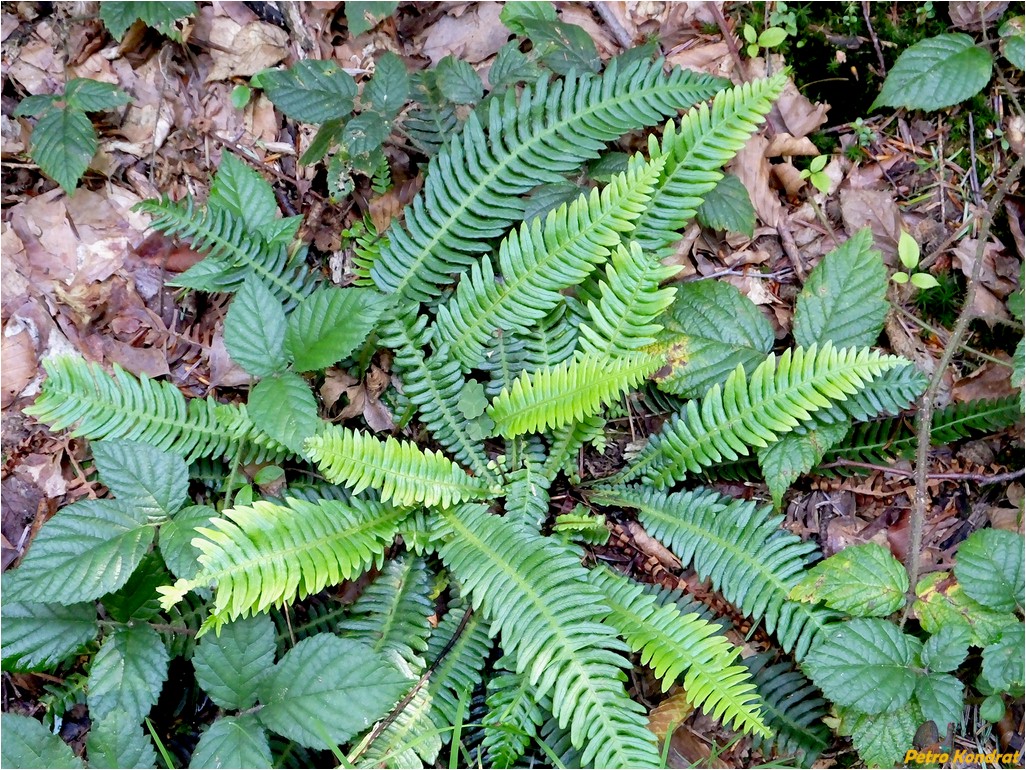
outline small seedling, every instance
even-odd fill
[[[743,34],[747,44],[746,51],[751,58],[758,56],[761,48],[770,49],[780,46],[788,36],[786,30],[780,27],[771,27],[766,29],[761,33],[757,33],[756,29],[751,24],[746,24],[743,30]]]
[[[892,279],[895,283],[902,284],[911,283],[918,288],[923,290],[936,287],[940,284],[933,275],[923,272],[910,272],[918,268],[920,257],[920,246],[908,232],[902,231],[898,245],[898,255],[901,262],[909,272],[901,271],[896,272],[892,275]]]
[[[824,170],[829,156],[821,155],[812,159],[809,168],[801,171],[800,178],[807,179],[821,192],[825,193],[829,191],[831,182],[829,176]]]

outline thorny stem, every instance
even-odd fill
[[[947,332],[937,328],[926,322],[907,310],[899,304],[891,302],[891,306],[904,317],[917,325],[924,330],[929,332],[940,339],[945,336]],[[962,350],[980,359],[1011,369],[1013,366],[1009,361],[992,356],[963,343],[958,347]]]
[[[972,310],[981,274],[985,248],[988,241],[995,213],[999,208],[1010,189],[1019,180],[1024,168],[1024,161],[1021,157],[1009,172],[986,209],[978,237],[975,259],[963,307],[925,393],[921,399],[917,415],[917,439],[915,463],[915,490],[910,525],[909,547],[906,565],[910,583],[910,591],[901,623],[902,628],[910,615],[920,571],[919,561],[928,496],[927,488],[930,442],[936,397],[947,369],[955,352],[961,344],[973,315]]]

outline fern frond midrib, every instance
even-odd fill
[[[532,136],[528,142],[518,144],[516,149],[507,155],[487,174],[471,190],[456,209],[438,225],[435,236],[421,249],[421,253],[410,265],[406,275],[395,288],[395,293],[401,295],[410,281],[419,273],[421,267],[453,227],[490,186],[495,180],[500,178],[503,173],[536,147],[542,145],[547,138],[556,135],[573,124],[585,121],[597,112],[608,108],[609,102],[623,98],[615,89],[611,97],[599,100],[592,104],[583,112],[569,110],[564,118],[548,127],[540,133]],[[675,89],[672,85],[657,85],[631,93],[632,98],[639,99],[665,91],[671,92]],[[460,141],[460,137],[456,136],[450,142]],[[536,95],[532,90],[531,99]]]

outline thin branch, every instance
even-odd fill
[[[982,486],[1004,483],[1026,476],[1026,468],[999,474],[969,473],[927,473],[928,480],[972,481]],[[905,478],[912,478],[916,475],[914,471],[894,467],[856,461],[838,460],[818,467],[822,469],[845,468],[853,468],[876,471]]]
[[[606,2],[599,1],[590,3],[591,6],[610,30],[620,46],[625,50],[632,48],[633,42],[630,36],[611,9],[610,4]]]
[[[955,352],[961,344],[973,315],[972,310],[981,274],[985,248],[988,240],[996,211],[1000,208],[1004,198],[1014,184],[1018,182],[1024,168],[1024,161],[1021,157],[1008,173],[986,210],[979,233],[974,264],[963,307],[926,391],[921,400],[917,415],[917,441],[915,463],[915,491],[911,516],[909,546],[906,567],[910,580],[910,592],[902,620],[902,626],[906,622],[911,611],[915,589],[920,573],[919,561],[928,497],[927,489],[930,442],[936,398],[946,371]]]
[[[885,61],[879,40],[872,25],[870,12],[869,8],[870,4],[868,0],[862,0],[861,7],[864,19],[880,65],[880,76],[885,78],[887,74],[887,70]]]

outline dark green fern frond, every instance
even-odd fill
[[[343,635],[361,641],[377,651],[383,651],[399,659],[401,668],[413,675],[423,670],[425,662],[422,656],[427,649],[431,628],[428,618],[435,613],[434,603],[429,599],[431,580],[423,557],[407,556],[391,560],[351,607],[346,617],[337,624],[337,630]]]
[[[773,738],[755,737],[752,748],[761,750],[768,759],[772,751],[779,756],[792,756],[801,767],[810,767],[829,743],[830,731],[822,721],[827,715],[827,705],[820,692],[805,676],[786,661],[773,664],[771,653],[762,653],[745,659],[744,663],[749,669],[763,702],[763,714],[766,722],[773,731]]]
[[[904,360],[901,364],[875,377],[856,393],[819,414],[820,418],[825,421],[843,421],[849,418],[858,421],[864,421],[886,415],[896,415],[911,407],[926,388],[928,378],[911,362]]]
[[[638,223],[634,237],[640,245],[652,254],[660,254],[680,238],[680,232],[694,217],[706,194],[710,192],[723,177],[722,167],[730,161],[756,131],[787,83],[787,73],[782,71],[767,79],[744,83],[717,94],[711,106],[702,103],[683,116],[677,129],[670,122],[664,130],[661,147],[653,135],[649,140],[650,156],[665,155],[667,160],[660,183],[650,205]]]
[[[211,291],[233,291],[241,286],[248,274],[258,275],[277,296],[293,306],[316,288],[316,277],[305,264],[291,265],[285,245],[279,244],[269,245],[258,236],[249,232],[243,219],[220,207],[209,206],[199,210],[191,198],[176,203],[166,196],[162,199],[142,201],[136,208],[154,217],[150,226],[168,235],[187,240],[193,250],[206,255],[201,269],[181,274],[177,282],[169,280],[169,284]],[[203,276],[201,284],[190,281],[191,275]]]
[[[836,349],[828,343],[818,350],[813,346],[808,349],[794,348],[777,357],[772,354],[748,378],[742,365],[732,372],[722,387],[715,384],[700,401],[691,401],[655,434],[629,467],[611,479],[618,482],[641,477],[659,487],[665,487],[682,478],[688,471],[698,472],[704,467],[726,459],[733,460],[749,454],[752,447],[766,446],[810,418],[811,414],[853,394],[874,377],[904,362],[901,358],[883,355],[868,349]]]
[[[43,366],[48,376],[34,405],[23,410],[56,431],[76,425],[71,435],[92,439],[123,439],[140,441],[183,456],[189,461],[202,457],[223,457],[248,463],[279,460],[291,454],[288,449],[257,429],[248,416],[244,407],[221,404],[211,398],[186,400],[179,390],[170,383],[152,380],[144,375],[138,379],[114,364],[114,377],[108,375],[101,366],[77,357],[62,356],[44,360]]]
[[[487,766],[495,768],[510,768],[515,767],[530,745],[539,727],[547,719],[547,710],[539,703],[532,686],[525,675],[504,670],[500,668],[489,681],[487,702],[489,710],[484,722],[484,742]]]
[[[771,516],[769,507],[757,508],[753,502],[733,500],[707,490],[671,494],[637,487],[618,487],[592,491],[590,501],[604,505],[637,508],[639,519],[649,533],[673,551],[685,567],[692,566],[702,580],[709,579],[716,590],[741,611],[756,620],[762,619],[770,632],[775,632],[783,648],[802,659],[814,640],[836,616],[832,612],[807,604],[791,601],[786,597],[803,573],[810,556],[818,549],[814,543],[806,543],[781,528],[782,516]]]
[[[434,156],[459,128],[460,122],[453,104],[438,105],[429,101],[419,108],[406,113],[400,125],[400,130],[418,150],[428,157]]]
[[[551,481],[561,470],[565,470],[568,464],[573,463],[576,467],[576,457],[580,449],[587,443],[593,439],[595,435],[603,433],[606,422],[600,415],[593,415],[582,420],[569,423],[551,431],[550,436],[550,448],[548,456],[542,470],[542,474]]]
[[[431,333],[426,327],[428,319],[426,315],[418,316],[412,308],[398,308],[393,320],[384,327],[381,338],[381,344],[395,350],[394,368],[401,375],[405,397],[418,408],[422,422],[428,427],[434,440],[453,453],[457,460],[469,467],[478,478],[494,480],[496,475],[488,467],[488,459],[481,440],[472,436],[466,419],[459,407],[460,395],[466,383],[458,361],[452,360],[444,348],[429,357],[423,352]]]
[[[424,450],[409,442],[401,442],[389,436],[384,442],[368,434],[329,424],[305,442],[306,452],[330,481],[347,485],[357,494],[369,487],[379,491],[383,502],[404,506],[419,504],[430,507],[440,504],[447,507],[463,501],[491,498],[500,493],[502,488],[471,476],[439,452]]]
[[[641,663],[650,667],[661,681],[664,692],[683,675],[683,686],[689,701],[710,716],[733,728],[767,736],[769,732],[760,714],[760,704],[747,668],[737,661],[740,650],[732,646],[721,633],[720,627],[694,615],[681,614],[673,604],[659,604],[656,597],[624,577],[600,566],[589,573],[592,581],[602,592],[611,611],[606,621],[617,628],[634,651],[641,652]]]
[[[481,369],[490,373],[491,377],[486,387],[487,396],[494,398],[505,388],[511,388],[515,379],[525,372],[533,372],[546,367],[557,365],[569,359],[576,349],[578,338],[577,326],[564,297],[545,318],[525,332],[496,335],[492,340],[481,364]]]
[[[221,517],[211,520],[211,528],[197,528],[198,537],[192,542],[200,551],[200,571],[192,580],[179,579],[174,585],[160,588],[162,606],[166,609],[177,603],[189,590],[214,584],[217,588],[211,616],[203,627],[216,629],[229,620],[250,615],[296,598],[301,598],[360,574],[382,560],[385,549],[392,541],[405,511],[355,499],[348,504],[325,500],[315,504],[289,498],[283,505],[262,501],[223,512]]]
[[[588,319],[579,328],[579,350],[590,355],[625,355],[654,344],[663,327],[654,321],[672,302],[676,290],[671,287],[660,289],[660,284],[677,273],[680,266],[664,266],[642,251],[638,244],[631,242],[628,249],[620,245],[613,254],[612,261],[606,267],[604,280],[598,284],[598,299],[587,301]]]
[[[440,556],[500,635],[504,649],[516,659],[516,671],[526,673],[538,696],[553,693],[553,711],[563,727],[570,725],[572,743],[583,750],[582,762],[593,767],[650,767],[660,762],[653,737],[645,725],[643,709],[628,697],[622,683],[627,665],[614,629],[598,621],[607,613],[600,593],[593,587],[575,555],[489,512],[483,506],[464,505],[453,511],[441,512],[437,534]]]
[[[497,330],[495,335],[489,341],[488,347],[482,356],[478,368],[489,374],[489,380],[484,384],[486,396],[493,398],[504,389],[511,387],[514,381],[525,369],[525,342],[523,338]]]
[[[507,474],[506,495],[504,510],[506,519],[524,525],[536,533],[549,515],[549,489],[551,480],[545,476],[541,466],[532,460],[527,460],[522,468]]]
[[[363,287],[373,287],[374,284],[370,276],[373,265],[380,255],[384,236],[377,233],[371,216],[367,213],[362,220],[357,220],[351,227],[342,231],[343,245],[352,250],[352,269],[355,277],[352,285]]]
[[[604,144],[630,131],[653,124],[696,101],[711,97],[723,83],[715,78],[674,69],[669,75],[663,74],[663,62],[636,62],[623,69],[614,63],[600,76],[585,74],[549,83],[544,77],[523,91],[518,103],[514,90],[490,103],[486,122],[472,112],[460,133],[431,160],[424,189],[407,208],[404,225],[395,224],[388,230],[388,243],[371,272],[379,290],[424,302],[436,298],[452,275],[464,271],[489,249],[489,240],[500,236],[525,213],[522,195],[542,183],[562,181],[562,175],[573,171],[585,160],[596,157]]]
[[[660,361],[657,357],[644,353],[635,353],[618,358],[599,356],[580,355],[562,364],[522,375],[509,391],[503,391],[488,408],[487,413],[495,423],[495,433],[508,437],[562,426],[572,421],[581,420],[594,414],[602,407],[638,383],[658,367]]]
[[[496,330],[523,332],[544,318],[562,299],[561,290],[579,283],[606,258],[644,210],[663,164],[662,158],[646,164],[639,154],[631,162],[628,171],[615,177],[601,193],[597,190],[551,212],[542,221],[538,218],[514,231],[499,245],[498,260],[500,273],[498,280],[488,259],[476,262],[460,282],[453,297],[439,308],[435,329],[440,340],[447,343],[467,369],[479,367],[481,358]]]

